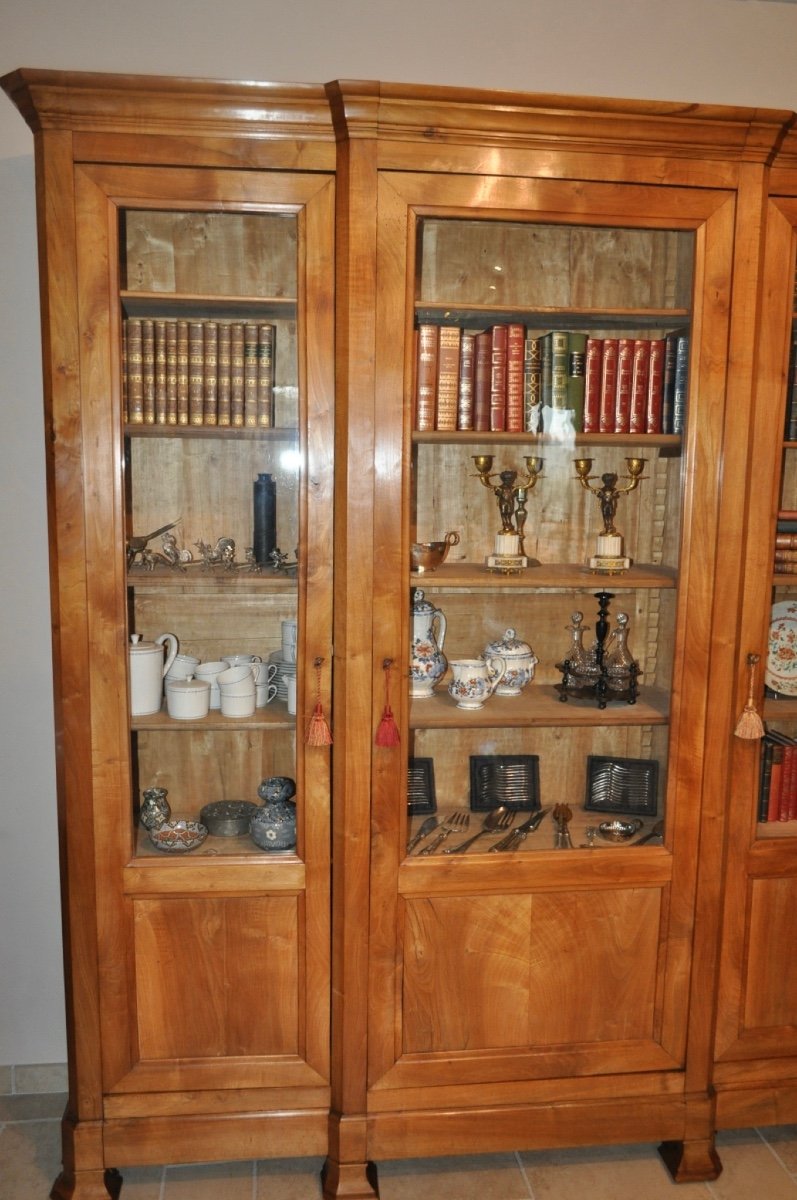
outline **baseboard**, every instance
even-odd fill
[[[21,1064],[0,1066],[0,1095],[16,1095],[66,1092],[68,1087],[67,1076],[67,1065],[63,1063],[52,1063],[48,1064]]]

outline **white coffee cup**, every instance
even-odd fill
[[[297,628],[297,622],[294,618],[281,621],[281,638],[282,656],[284,661],[292,663],[296,662]]]
[[[195,720],[207,716],[209,709],[210,687],[209,682],[190,678],[169,681],[167,677],[165,688],[167,710],[170,717],[180,720]]]
[[[296,676],[291,676],[286,678],[287,702],[287,710],[289,714],[296,715]]]
[[[277,694],[277,685],[266,681],[256,683],[256,707],[265,707],[274,699]]]
[[[210,699],[209,703],[210,709],[218,710],[220,706],[220,690],[218,684],[218,676],[229,667],[226,662],[220,660],[200,663],[195,670],[195,678],[207,681],[210,686]]]
[[[242,664],[228,667],[217,676],[217,682],[222,691],[235,684],[251,682],[253,688],[255,683],[255,667],[261,664],[244,663]]]
[[[252,664],[252,671],[255,681],[258,686],[272,682],[278,670],[277,665],[273,663],[268,663],[258,662]]]
[[[252,716],[255,711],[256,696],[255,696],[254,686],[251,695],[230,695],[221,689],[221,712],[222,716],[243,718]]]

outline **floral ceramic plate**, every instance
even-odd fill
[[[765,673],[765,682],[770,689],[785,696],[797,696],[797,601],[783,601],[773,605]]]

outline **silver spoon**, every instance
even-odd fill
[[[465,841],[442,852],[447,855],[465,852],[479,837],[498,829],[507,828],[514,819],[515,813],[504,806],[499,806],[488,813],[483,822],[482,828],[475,834]]]

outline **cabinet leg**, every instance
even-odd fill
[[[117,1200],[121,1193],[123,1178],[115,1168],[106,1170],[63,1171],[56,1180],[50,1193],[50,1200],[110,1200]]]
[[[686,1141],[668,1141],[660,1144],[658,1151],[674,1182],[678,1183],[711,1181],[718,1178],[722,1170],[722,1165],[714,1145],[714,1139],[712,1138]]]
[[[378,1200],[379,1194],[376,1164],[372,1162],[358,1163],[341,1163],[328,1158],[321,1171],[321,1177],[324,1200]]]

